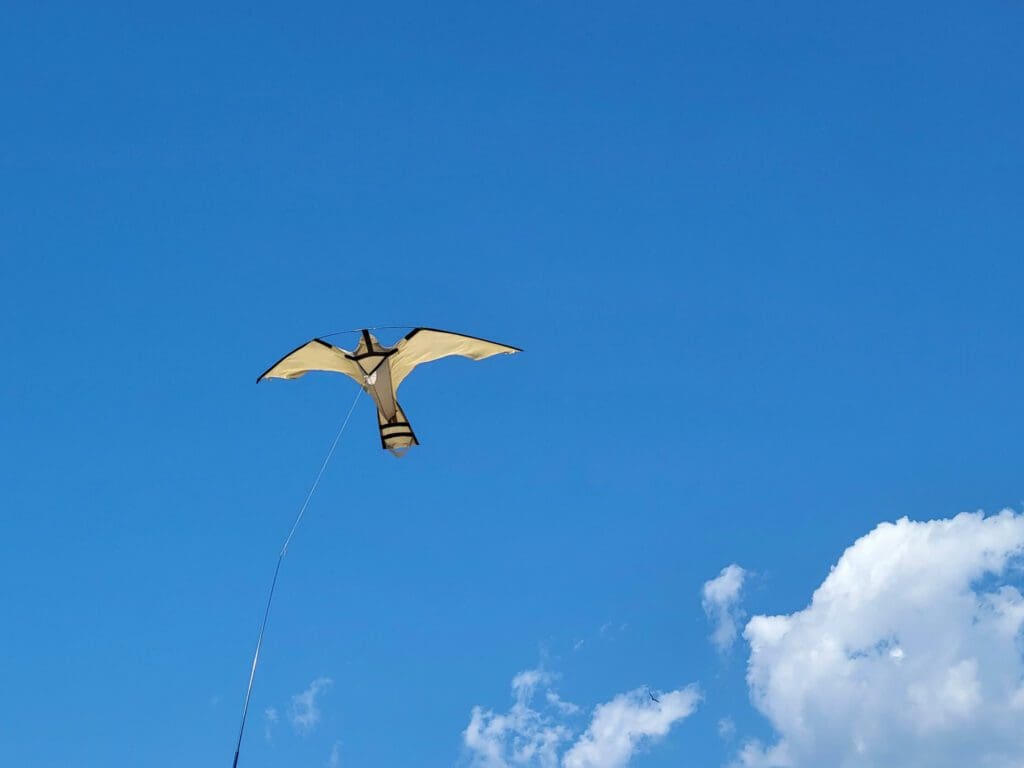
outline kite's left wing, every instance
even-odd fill
[[[292,351],[272,366],[257,379],[257,383],[267,378],[295,379],[310,371],[331,371],[346,374],[362,385],[364,378],[363,372],[355,362],[347,357],[345,350],[335,347],[319,339],[314,339]]]
[[[391,372],[393,385],[396,390],[401,382],[417,365],[453,355],[464,356],[477,361],[498,354],[512,354],[522,351],[517,348],[478,338],[430,328],[415,328],[395,345],[395,352],[391,360]]]

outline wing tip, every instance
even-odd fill
[[[316,342],[328,348],[335,348],[335,347],[317,336],[309,341],[297,347],[282,357],[259,376],[256,381],[257,384],[268,377],[268,374],[282,362],[290,356],[304,347],[314,342]],[[277,377],[269,377],[272,378],[279,378]]]
[[[523,351],[523,349],[485,338],[448,330],[432,327],[420,326],[414,328],[402,338],[406,340],[410,339],[418,333],[422,331],[427,331],[459,336],[501,346],[506,347],[508,351],[502,354],[515,354]]]

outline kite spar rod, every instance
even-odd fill
[[[324,472],[331,459],[341,437],[347,426],[356,405],[363,391],[360,387],[318,472],[301,506],[290,531],[279,553],[271,584],[252,662],[243,708],[233,764],[233,768],[237,768],[247,714],[261,647],[281,566],[289,545],[295,533],[309,503],[318,486]]]
[[[402,330],[415,328],[417,326],[407,325],[403,326],[395,325],[380,325],[367,328],[353,329],[328,333],[317,337],[321,339],[339,335],[360,333],[364,330],[371,331],[385,329],[391,330],[396,329]]]

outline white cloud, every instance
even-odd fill
[[[718,733],[721,739],[728,741],[734,737],[736,730],[735,722],[730,717],[720,718],[717,724]]]
[[[321,712],[316,698],[331,685],[332,679],[325,677],[319,677],[311,682],[306,690],[291,697],[288,713],[291,724],[298,733],[306,735],[312,732],[319,723],[321,718]]]
[[[477,706],[473,708],[470,722],[463,734],[465,745],[470,752],[474,764],[483,768],[506,768],[513,765],[535,765],[545,767],[557,766],[559,746],[572,735],[567,726],[557,721],[552,714],[535,710],[531,705],[537,685],[551,682],[551,676],[540,670],[527,670],[516,675],[512,682],[514,703],[506,714],[497,714]]]
[[[335,741],[332,747],[326,764],[327,768],[340,768],[341,762],[341,756],[340,751],[341,745],[341,741]]]
[[[552,676],[542,670],[526,670],[512,680],[513,703],[508,713],[500,714],[475,706],[463,736],[472,764],[480,768],[510,768],[514,766],[535,766],[545,768],[619,768],[625,766],[635,751],[649,741],[665,734],[673,724],[692,713],[700,698],[694,686],[661,694],[659,704],[650,699],[645,688],[618,695],[611,701],[598,706],[586,731],[573,741],[578,729],[571,718],[581,711],[579,706],[565,701],[550,687]],[[533,700],[540,685],[547,687],[544,698],[546,705],[534,710]]]
[[[580,713],[580,707],[574,703],[563,700],[558,693],[552,690],[548,690],[545,695],[546,700],[548,704],[556,708],[564,714],[570,715]]]
[[[279,716],[275,707],[267,707],[264,711],[264,732],[266,741],[271,741],[273,729],[279,720]]]
[[[1022,654],[1024,598],[1011,581],[1024,549],[1024,516],[1005,511],[997,515],[963,514],[943,521],[883,523],[848,548],[804,609],[789,615],[752,617],[744,631],[751,648],[747,677],[753,703],[770,720],[779,737],[774,745],[746,744],[736,759],[746,768],[837,766],[843,768],[951,768],[969,765],[987,768],[1020,768],[1024,763],[1024,658]]]
[[[619,695],[596,708],[591,722],[586,731],[565,754],[562,763],[565,768],[621,768],[626,765],[636,750],[649,740],[664,736],[674,723],[692,714],[701,698],[694,685],[683,689],[660,694],[658,702],[652,701],[644,687]]]
[[[725,652],[731,647],[737,636],[737,624],[744,617],[739,605],[740,595],[747,571],[738,565],[732,564],[722,569],[717,577],[704,583],[702,594],[702,606],[713,628],[711,639],[720,652]]]

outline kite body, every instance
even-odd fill
[[[260,376],[257,381],[269,378],[295,379],[310,371],[330,371],[342,373],[356,381],[376,403],[381,447],[399,456],[419,442],[397,400],[397,391],[401,383],[417,365],[453,355],[479,360],[498,354],[513,354],[522,350],[482,339],[429,328],[415,328],[392,347],[385,347],[367,330],[362,330],[358,346],[350,352],[316,338],[292,351]]]

